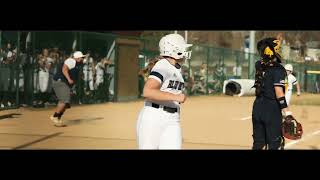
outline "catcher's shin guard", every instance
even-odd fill
[[[275,139],[271,140],[271,141],[268,145],[268,149],[271,150],[278,150],[282,148],[283,140],[282,136],[280,136]]]
[[[266,148],[266,144],[263,142],[254,142],[253,145],[252,150],[262,150]]]

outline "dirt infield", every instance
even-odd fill
[[[143,101],[125,103],[110,103],[95,105],[86,105],[76,106],[66,112],[64,118],[67,122],[68,126],[63,128],[54,127],[49,119],[54,110],[53,108],[38,109],[28,108],[22,108],[15,110],[0,111],[0,148],[3,149],[136,149],[136,119],[140,109],[143,105]],[[183,137],[183,149],[250,149],[252,142],[252,134],[251,113],[254,97],[207,96],[200,96],[196,97],[190,97],[182,107],[181,121]],[[298,141],[287,141],[286,149],[320,149],[320,134],[319,105],[315,102],[320,102],[320,95],[304,94],[300,97],[293,96],[291,109],[294,113],[295,117],[303,124],[304,130],[304,137]]]

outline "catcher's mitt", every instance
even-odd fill
[[[282,124],[282,133],[285,138],[292,140],[296,140],[301,138],[303,133],[302,125],[298,122],[297,121],[292,115],[289,115],[285,117],[285,119]]]

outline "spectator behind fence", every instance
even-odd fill
[[[11,107],[13,102],[15,98],[14,81],[14,74],[13,63],[15,62],[16,56],[16,52],[12,47],[10,42],[8,42],[6,46],[2,52],[3,57],[1,65],[2,66],[0,74],[0,79],[1,83],[0,88],[0,92],[2,97],[0,97],[0,107],[2,108],[7,107]]]
[[[53,79],[54,75],[57,71],[57,67],[61,60],[59,49],[58,47],[54,47],[54,48],[50,50],[49,56],[53,61],[49,70],[49,76],[48,91],[49,95],[47,105],[48,105],[55,101],[56,99],[53,90],[52,86],[53,84]]]
[[[10,91],[9,93],[10,79],[10,69],[9,65],[11,64],[12,60],[11,55],[12,57],[12,53],[5,48],[4,50],[1,50],[1,54],[2,54],[0,66],[1,67],[0,72],[0,108],[4,108],[10,106],[11,106],[11,102],[9,101]],[[9,54],[7,53],[10,52]]]
[[[242,71],[242,67],[239,63],[235,63],[237,64],[233,67],[233,78],[237,79],[241,79]]]
[[[203,94],[206,93],[206,89],[207,75],[207,65],[206,63],[202,63],[201,68],[200,66],[199,73],[198,71],[195,75],[195,83],[191,90],[191,93],[196,93],[198,92]]]
[[[207,64],[206,63],[202,63],[201,67],[200,68],[200,80],[204,82],[206,82],[207,78]]]
[[[91,92],[94,91],[94,82],[95,68],[95,64],[94,60],[91,56],[91,52],[89,51],[88,51],[85,58],[83,62],[84,63],[83,68],[83,73],[84,87],[84,91],[85,91],[87,95]]]
[[[188,94],[189,95],[191,94],[191,90],[194,85],[194,79],[192,71],[192,69],[189,69],[189,67],[185,65],[183,65],[182,68],[182,75],[185,83],[184,94]]]
[[[39,79],[39,85],[40,91],[38,99],[38,103],[37,103],[36,107],[44,107],[44,103],[48,101],[49,95],[49,77],[52,65],[54,62],[54,60],[53,59],[49,57],[49,52],[47,48],[45,48],[44,50],[43,48],[42,54],[38,56],[39,71],[39,75],[38,73]]]
[[[113,63],[109,60],[105,58],[104,58],[100,60],[100,62],[98,62],[95,68],[96,72],[96,80],[95,84],[96,92],[96,97],[98,101],[104,100],[107,94],[108,94],[109,89],[110,88],[105,86],[106,82],[107,83],[106,75],[107,77],[107,65],[109,65]]]

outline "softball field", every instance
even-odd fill
[[[28,108],[0,111],[0,148],[3,149],[137,149],[136,136],[136,120],[139,112],[143,105],[143,100],[138,100],[134,102],[109,103],[94,105],[84,105],[74,106],[64,114],[64,118],[68,127],[55,128],[49,118],[54,111],[54,107],[40,109]],[[181,122],[183,137],[183,149],[251,149],[252,141],[252,132],[251,113],[254,97],[235,97],[220,95],[222,96],[197,96],[189,97],[186,102],[182,105],[181,116]],[[286,149],[320,149],[320,124],[319,115],[320,95],[310,94],[303,94],[299,97],[293,95],[290,108],[296,118],[303,126],[304,133],[302,139],[295,141],[286,140]]]

